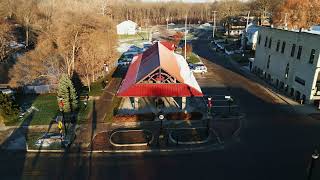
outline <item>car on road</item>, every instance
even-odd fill
[[[207,73],[207,67],[203,64],[189,64],[189,65],[191,72],[196,73]]]

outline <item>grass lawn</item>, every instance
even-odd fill
[[[112,108],[108,109],[107,113],[105,114],[107,114],[105,118],[105,122],[111,122],[113,118],[113,117],[116,113],[116,112],[120,105],[122,98],[115,96],[114,97],[112,103]]]
[[[81,101],[80,103],[79,101],[79,112],[77,116],[77,120],[78,124],[81,124],[86,122],[87,120],[87,118],[89,114],[92,110],[93,106],[93,101],[91,100],[89,101],[88,102],[86,107],[84,104],[85,103]]]
[[[7,126],[15,126],[19,125],[21,121],[20,121],[18,117],[6,117],[6,118],[0,115],[0,122],[5,122],[3,123]]]
[[[61,115],[61,114],[58,107],[56,94],[44,94],[46,95],[41,95],[37,96],[30,102],[31,106],[32,106],[38,109],[39,111],[34,110],[33,113],[28,114],[21,120],[14,121],[10,121],[10,123],[6,123],[6,125],[18,125],[22,122],[28,120],[28,118],[32,118],[31,119],[30,125],[46,125],[50,124],[51,120],[55,119],[57,115]],[[87,106],[85,106],[83,101],[79,101],[79,108],[77,117],[79,123],[82,123],[87,120],[88,114],[91,112],[92,108],[92,101],[88,101],[88,102]],[[26,98],[27,102],[28,98]]]
[[[103,88],[104,90],[106,78],[102,78],[92,83],[90,87],[91,87],[91,89],[89,93],[88,92],[89,96],[100,96],[103,92]]]
[[[148,33],[144,32],[140,32],[140,33],[138,32],[137,34],[133,35],[118,35],[118,38],[121,39],[147,39],[148,37]]]
[[[39,110],[40,111],[35,111],[31,114],[27,115],[24,119],[24,120],[28,118],[32,118],[30,125],[46,125],[50,123],[50,121],[54,119],[59,112],[56,94],[47,94],[43,95],[38,95],[32,103],[32,107],[33,106]]]
[[[189,63],[196,64],[194,63],[199,63],[200,61],[199,57],[195,54],[194,53],[190,54],[187,58],[187,62]]]
[[[110,82],[112,78],[112,75],[116,69],[116,67],[112,69],[106,77],[98,79],[98,80],[92,83],[90,87],[91,87],[91,91],[87,93],[90,95],[88,96],[98,96],[102,95],[103,92],[105,87],[107,84],[105,83],[107,79],[108,82]]]

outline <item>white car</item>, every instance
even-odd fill
[[[207,73],[207,67],[203,64],[193,64],[190,68],[191,72],[198,73]]]

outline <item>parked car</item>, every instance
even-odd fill
[[[2,92],[4,94],[11,95],[15,93],[15,91],[11,89],[7,88],[2,88],[4,89],[0,88],[0,92]]]
[[[125,66],[130,64],[131,62],[131,60],[123,59],[121,60],[119,60],[118,63],[119,66]]]
[[[207,67],[203,64],[192,64],[191,66],[189,65],[191,72],[198,73],[207,73]]]

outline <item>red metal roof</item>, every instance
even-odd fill
[[[174,51],[176,49],[175,44],[172,43],[167,41],[161,41],[160,43],[169,49],[169,50]]]
[[[162,43],[164,42],[157,42],[145,52],[134,57],[130,65],[126,75],[118,91],[117,96],[130,97],[180,97],[199,96],[203,96],[202,92],[190,70],[185,61],[184,63],[187,65],[181,66],[181,62],[176,57],[174,53],[171,49],[169,43],[165,43],[169,48]],[[163,69],[166,72],[171,76],[175,78],[180,82],[176,83],[139,83],[139,82],[159,68]],[[193,78],[187,77],[183,77],[187,73],[181,73],[181,71],[187,72],[189,71]],[[194,82],[196,83],[189,83]]]

